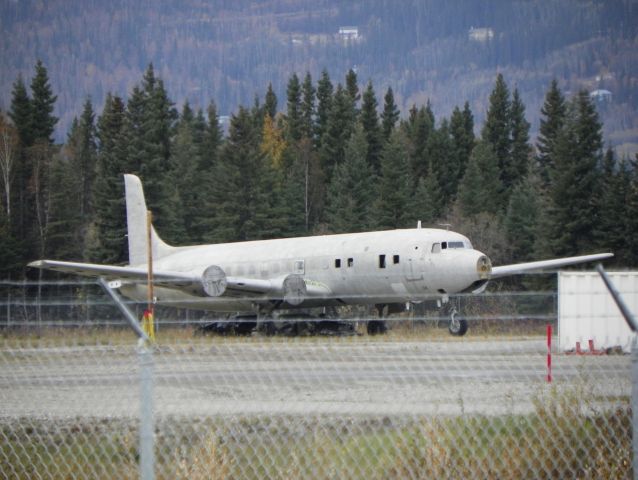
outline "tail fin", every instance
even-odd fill
[[[147,209],[142,184],[140,180],[137,176],[130,174],[124,174],[125,184],[128,238],[129,256],[129,263],[132,265],[147,264]],[[153,226],[151,229],[151,237],[153,260],[158,259],[171,253],[173,248],[165,243],[157,234]]]

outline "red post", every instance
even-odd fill
[[[548,324],[547,327],[547,382],[550,383],[552,382],[551,365],[551,346],[552,328],[551,324]]]

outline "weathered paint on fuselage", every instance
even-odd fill
[[[296,274],[302,275],[313,295],[297,307],[328,306],[333,305],[390,303],[424,299],[433,295],[457,293],[467,288],[480,278],[477,269],[477,261],[484,254],[471,248],[471,243],[466,237],[455,232],[437,229],[407,229],[385,231],[254,241],[175,248],[174,252],[153,262],[154,269],[188,273],[199,277],[210,265],[218,265],[229,276],[270,279]],[[236,297],[202,297],[167,288],[156,288],[155,292],[158,302],[181,306],[219,311],[245,311],[268,299],[263,295]],[[124,285],[121,290],[124,295],[140,301],[146,298],[146,285]],[[463,242],[464,248],[441,249],[438,253],[431,250],[435,243]],[[317,297],[316,292],[325,293]]]

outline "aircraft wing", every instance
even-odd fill
[[[613,253],[603,253],[599,254],[569,257],[547,260],[515,264],[493,267],[489,278],[493,279],[513,275],[525,274],[532,271],[540,271],[558,268],[581,263],[591,262],[613,257]]]
[[[179,290],[193,295],[205,297],[238,296],[249,294],[255,295],[268,294],[275,298],[280,298],[292,305],[300,304],[306,297],[325,295],[327,288],[322,288],[313,284],[307,284],[300,275],[292,274],[272,279],[262,279],[231,276],[227,276],[221,267],[213,265],[206,268],[202,274],[197,274],[190,272],[182,272],[154,270],[153,277],[155,286]],[[50,270],[77,275],[93,277],[102,277],[108,280],[136,283],[146,283],[148,273],[146,268],[48,260],[39,260],[29,264],[30,267]]]

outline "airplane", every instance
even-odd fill
[[[251,312],[257,315],[259,325],[278,311],[354,305],[375,305],[382,320],[372,320],[367,323],[368,334],[385,332],[384,316],[404,310],[409,303],[435,299],[449,312],[448,330],[452,335],[461,336],[467,332],[468,324],[449,303],[450,295],[467,292],[482,293],[491,279],[612,258],[611,252],[499,266],[493,266],[488,256],[474,248],[466,236],[444,229],[422,228],[419,221],[416,228],[190,246],[170,246],[163,241],[151,225],[150,232],[154,294],[155,303],[220,312]],[[136,301],[147,299],[148,249],[147,210],[142,183],[136,175],[124,174],[129,254],[129,266],[119,266],[50,260],[40,260],[30,263],[31,267],[105,279],[124,296]]]

